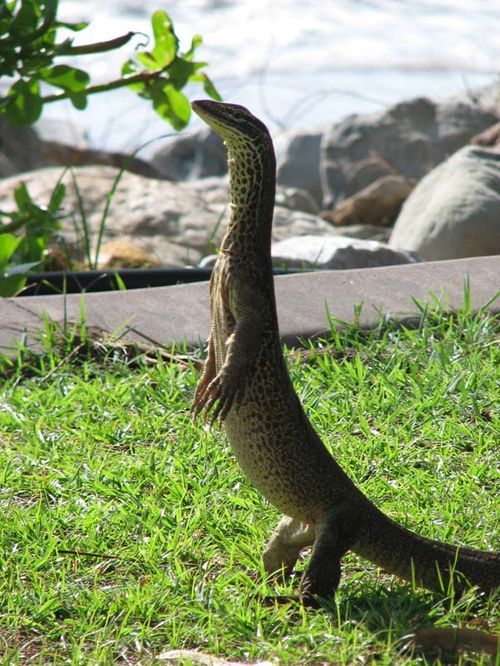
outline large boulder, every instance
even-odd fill
[[[159,171],[147,161],[124,153],[77,147],[57,141],[43,141],[36,169],[44,166],[69,165],[73,166],[102,165],[116,167],[136,174],[153,178],[160,178]]]
[[[272,233],[272,241],[280,241],[291,236],[324,236],[331,233],[331,225],[317,216],[300,211],[296,211],[280,206],[276,206],[274,210],[274,215]]]
[[[476,145],[487,147],[491,147],[500,146],[500,121],[494,125],[490,127],[471,138],[470,143]]]
[[[209,128],[203,128],[195,132],[190,132],[168,140],[163,146],[154,153],[152,163],[162,176],[172,181],[179,181],[203,178],[211,176],[221,176],[227,172],[227,154],[222,139]]]
[[[419,260],[416,254],[390,248],[386,245],[373,240],[362,240],[339,236],[297,236],[272,244],[272,251],[273,264],[278,267],[283,267],[297,269],[303,268],[328,269],[339,269],[369,268],[390,265],[413,263]]]
[[[353,115],[332,126],[325,135],[322,145],[321,173],[325,207],[330,207],[355,193],[381,176],[396,173],[410,179],[420,179],[436,165],[467,143],[471,137],[495,123],[499,118],[490,110],[479,106],[469,99],[450,100],[437,104],[424,97],[396,104],[383,112],[373,115]]]
[[[116,263],[116,259],[108,256],[117,254],[116,240],[123,241],[124,245],[119,246],[121,264],[134,261],[137,253],[130,251],[127,258],[127,248],[132,244],[149,255],[148,262],[157,260],[165,265],[196,265],[204,255],[211,253],[220,243],[225,232],[228,211],[227,200],[227,183],[225,178],[210,178],[182,183],[147,178],[124,171],[112,198],[102,237],[102,244],[113,243],[104,250],[103,260]],[[77,194],[71,173],[67,172],[64,177],[67,193],[63,205],[62,236],[74,259],[83,260],[81,236],[83,223],[87,225],[91,243],[95,247],[108,196],[113,189],[120,170],[107,166],[74,167],[73,172],[79,194]],[[21,181],[25,182],[34,201],[46,205],[63,169],[54,167],[48,167],[17,175],[0,181],[0,209],[11,210],[15,208],[13,197],[14,191]],[[306,212],[276,205],[272,232],[274,240],[281,240],[291,235],[324,235],[330,232],[332,225],[318,217]],[[282,203],[307,206],[309,198],[301,196],[299,191],[280,189]],[[84,223],[79,211],[78,195],[83,202],[85,215]]]
[[[294,236],[295,239],[307,237],[324,237],[332,233],[332,228],[330,224],[318,217],[301,211],[294,210],[281,206],[275,206],[272,230],[272,241],[279,245],[279,242]],[[214,265],[218,255],[213,254],[205,257],[200,263],[200,267],[209,267]],[[225,228],[225,222],[221,225]]]
[[[223,176],[217,176],[207,177],[189,181],[189,188],[198,193],[211,205],[221,205],[221,211],[228,205],[229,199],[229,179],[227,174]],[[319,208],[308,192],[296,188],[279,186],[279,184],[276,189],[276,205],[295,210],[306,212],[311,214],[315,214],[319,212]]]
[[[29,170],[39,166],[39,157],[42,147],[42,143],[36,131],[30,127],[19,127],[11,125],[5,116],[0,116],[0,177],[2,178],[10,176],[21,171]]]
[[[309,130],[291,130],[277,137],[275,143],[277,166],[277,183],[282,186],[302,189],[309,193],[318,206],[322,203],[322,191],[320,173],[320,149],[324,128],[318,128]]]
[[[350,197],[339,203],[334,210],[323,211],[322,217],[333,224],[342,226],[356,224],[386,226],[392,224],[400,211],[402,204],[414,187],[414,182],[406,179],[401,176],[387,175],[377,180]]]
[[[102,269],[115,268],[125,269],[138,268],[147,268],[159,266],[161,262],[143,249],[132,242],[121,239],[104,243],[100,249],[98,260],[98,268]]]
[[[276,191],[275,204],[296,211],[300,211],[315,215],[319,213],[319,206],[309,193],[305,190],[297,188],[278,185]]]
[[[383,226],[366,224],[352,224],[345,226],[336,226],[331,228],[330,233],[339,236],[347,236],[351,238],[369,240],[375,240],[383,243],[387,243],[390,237],[392,230],[391,228]]]
[[[6,177],[45,166],[70,165],[75,166],[93,164],[98,164],[125,168],[129,171],[151,177],[159,177],[159,172],[145,160],[122,153],[93,149],[86,144],[83,136],[70,124],[60,121],[39,121],[35,127],[11,125],[6,117],[0,117],[0,177]]]
[[[212,208],[195,192],[191,191],[188,185],[148,178],[127,172],[123,172],[112,198],[102,237],[103,243],[119,239],[134,243],[162,263],[179,265],[196,264],[203,255],[213,250],[213,245],[220,242],[224,229],[220,222],[220,213]],[[68,190],[63,204],[62,235],[74,258],[83,259],[82,224],[87,225],[91,243],[95,245],[108,199],[120,172],[116,168],[105,166],[76,167],[72,170],[80,195],[76,192],[72,174],[68,170],[62,179]],[[14,191],[21,181],[25,182],[32,199],[39,204],[47,204],[53,190],[64,170],[59,167],[47,167],[14,176],[0,181],[0,210],[15,210],[13,198]],[[80,213],[78,201],[79,196],[83,202],[85,213],[84,220]],[[79,234],[75,230],[75,226],[80,229]]]
[[[496,254],[500,254],[500,153],[493,150],[467,145],[422,179],[405,203],[397,220],[390,241],[391,247],[401,247],[417,252],[424,260],[438,260]]]

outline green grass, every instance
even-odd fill
[[[188,647],[241,660],[278,659],[283,663],[392,664],[450,663],[404,650],[404,637],[420,626],[466,626],[492,631],[499,628],[499,614],[493,598],[479,602],[471,591],[458,601],[413,588],[354,556],[346,556],[343,580],[332,606],[319,611],[304,610],[297,604],[266,607],[261,595],[296,591],[298,577],[285,587],[265,580],[260,559],[263,544],[279,517],[242,476],[221,433],[191,422],[189,409],[197,377],[193,362],[150,363],[132,358],[119,347],[92,344],[87,331],[67,335],[64,346],[55,344],[54,331],[48,324],[46,349],[40,357],[23,354],[12,364],[3,364],[4,382],[0,394],[0,652],[3,664],[150,664],[161,651]],[[384,324],[370,334],[353,327],[289,360],[294,382],[313,423],[337,459],[368,496],[395,519],[428,536],[481,548],[498,548],[498,410],[499,324],[482,313],[450,316],[438,311],[423,316],[420,327],[412,331]],[[488,664],[488,657],[469,654],[458,658],[458,664]]]

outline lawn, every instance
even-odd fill
[[[345,557],[344,576],[334,602],[320,610],[304,610],[298,603],[266,606],[262,596],[297,591],[298,577],[285,586],[265,579],[260,559],[263,544],[280,515],[248,483],[235,463],[222,432],[193,422],[189,412],[201,354],[170,359],[152,354],[137,357],[118,343],[95,343],[87,330],[74,331],[56,344],[54,328],[47,324],[44,354],[37,356],[21,353],[13,364],[4,364],[0,403],[0,652],[3,664],[151,664],[163,650],[189,648],[238,660],[275,659],[283,663],[392,664],[450,663],[435,656],[411,651],[405,638],[421,626],[462,626],[493,632],[499,629],[498,599],[479,599],[471,591],[459,600],[416,589],[352,555]],[[423,314],[419,327],[411,330],[384,323],[368,334],[353,326],[298,352],[287,352],[291,375],[312,422],[341,465],[370,498],[394,518],[426,536],[480,548],[498,548],[499,379],[499,323],[483,313],[462,312],[451,316],[438,309]],[[456,657],[459,664],[490,664],[491,656],[469,653]]]

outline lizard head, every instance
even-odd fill
[[[228,146],[243,141],[255,142],[261,137],[269,138],[269,133],[266,127],[259,119],[254,116],[244,107],[240,105],[218,102],[210,100],[200,100],[192,102],[191,106],[196,114],[203,120],[225,141]]]

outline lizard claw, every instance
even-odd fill
[[[226,371],[222,370],[206,387],[202,387],[201,392],[196,394],[193,407],[193,411],[196,416],[204,411],[206,421],[207,419],[211,427],[217,420],[224,421],[233,406],[238,407],[243,397],[244,392],[244,388],[239,380],[231,379],[231,375]]]
[[[203,410],[206,404],[207,400],[207,394],[209,387],[209,382],[204,383],[200,382],[197,387],[195,393],[193,403],[191,408],[191,412],[196,420],[197,416],[198,417]]]

